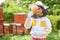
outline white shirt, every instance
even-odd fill
[[[33,13],[31,10],[28,14],[28,17],[30,17],[34,14]]]
[[[46,38],[46,37],[51,31],[51,25],[50,20],[46,17],[43,17],[39,18],[34,18],[36,19],[32,18],[27,18],[25,24],[25,28],[29,29],[32,25],[31,33],[30,31],[30,33],[32,37],[39,38]],[[44,34],[45,34],[45,35],[44,36]]]

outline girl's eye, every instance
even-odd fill
[[[39,8],[38,10],[40,10]]]
[[[40,8],[39,6],[38,10],[42,9]]]

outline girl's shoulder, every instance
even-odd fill
[[[45,17],[45,20],[48,22],[50,22],[50,19],[47,17]]]
[[[45,16],[41,18],[41,19],[47,20],[45,21],[49,21],[49,18]]]

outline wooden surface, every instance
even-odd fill
[[[3,8],[0,8],[0,36],[3,35]]]
[[[25,31],[24,24],[27,17],[27,15],[25,14],[16,14],[18,15],[14,15],[14,22],[16,23],[20,23],[22,25],[18,27],[17,28],[17,34],[21,33],[21,32],[25,33],[23,32],[28,33],[26,32]]]

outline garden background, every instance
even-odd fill
[[[3,7],[4,20],[6,23],[6,21],[10,23],[13,22],[13,17],[14,13],[19,13],[23,12],[27,14],[28,14],[29,10],[30,11],[28,6],[30,5],[28,4],[32,4],[36,2],[37,1],[41,1],[46,5],[50,7],[46,10],[48,10],[47,13],[48,11],[47,16],[51,21],[52,25],[52,32],[48,35],[46,39],[49,40],[60,40],[60,0],[4,0],[6,1],[2,3],[1,2],[0,7]],[[20,35],[10,36],[11,35],[6,35],[2,37],[0,37],[0,40],[30,40],[30,35],[22,35],[24,36]]]

